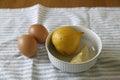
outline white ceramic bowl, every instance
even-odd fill
[[[100,37],[94,32],[87,28],[78,26],[70,26],[68,27],[72,27],[79,31],[84,32],[84,33],[81,40],[79,49],[75,52],[77,53],[77,51],[79,51],[83,45],[87,44],[89,49],[90,60],[83,62],[79,64],[71,64],[70,61],[71,60],[73,56],[64,56],[57,52],[53,45],[51,41],[51,38],[52,34],[54,31],[51,32],[48,36],[46,40],[46,41],[45,45],[48,53],[48,56],[52,64],[57,68],[63,71],[68,72],[80,72],[88,70],[90,68],[95,64],[100,53],[102,48],[102,45]]]

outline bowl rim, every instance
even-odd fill
[[[53,30],[48,35],[46,39],[45,46],[47,51],[47,54],[49,54],[57,60],[61,62],[66,64],[70,64],[70,65],[81,65],[81,64],[85,64],[90,62],[94,60],[99,56],[102,50],[102,42],[99,36],[95,32],[88,28],[85,27],[77,26],[76,25],[65,25],[65,26],[62,26],[62,27],[60,26],[60,27],[58,27],[55,29]],[[93,57],[92,58],[86,61],[82,62],[78,64],[73,64],[69,62],[66,62],[67,61],[61,60],[59,58],[57,58],[51,54],[51,52],[49,51],[49,49],[48,49],[48,44],[47,44],[48,43],[48,39],[50,39],[49,37],[51,37],[52,33],[57,29],[58,29],[63,27],[71,27],[75,29],[75,27],[80,29],[80,28],[83,28],[88,30],[91,32],[97,37],[97,40],[99,40],[100,43],[100,49],[98,50],[97,54]],[[49,52],[49,53],[48,53]]]

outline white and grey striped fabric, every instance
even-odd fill
[[[28,8],[14,9],[0,9],[0,80],[120,80],[120,8],[91,8],[80,7],[76,8],[48,8],[40,5],[36,5]],[[65,25],[80,25],[84,27],[86,27],[92,30],[98,34],[101,37],[103,45],[103,49],[96,64],[90,69],[87,71],[80,73],[69,73],[63,72],[55,68],[50,62],[47,55],[46,49],[44,44],[40,44],[38,48],[38,51],[36,56],[32,58],[28,58],[22,55],[19,51],[17,47],[17,40],[20,35],[28,33],[28,29],[32,23],[33,24],[35,23],[39,23],[45,25],[49,32],[50,32],[54,29],[60,26]]]

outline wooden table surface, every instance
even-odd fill
[[[0,8],[18,8],[27,7],[37,4],[41,4],[48,7],[97,7],[95,6],[100,7],[120,7],[120,0],[0,0]]]

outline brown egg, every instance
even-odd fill
[[[37,42],[32,36],[28,35],[22,35],[18,40],[18,48],[22,54],[28,57],[31,57],[35,55],[37,51]]]
[[[36,24],[32,25],[29,29],[29,34],[35,38],[39,43],[44,43],[45,42],[48,35],[48,32],[46,28],[42,25],[38,24]]]

